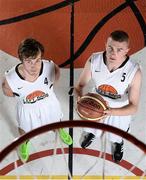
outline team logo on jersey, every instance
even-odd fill
[[[26,104],[31,104],[43,99],[49,96],[48,93],[45,93],[41,91],[37,90],[38,91],[35,91],[28,95],[25,100],[23,98],[23,103]]]
[[[102,84],[104,85],[100,85],[97,89],[96,87],[96,92],[101,95],[104,96],[114,99],[116,99],[121,98],[121,94],[120,96],[117,91],[113,86],[105,84]]]
[[[45,77],[44,82],[44,84],[48,85],[48,81],[47,77]]]

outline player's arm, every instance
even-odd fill
[[[142,75],[140,69],[139,69],[136,74],[132,82],[130,87],[129,98],[129,113],[134,114],[137,112],[140,98],[141,90]]]
[[[104,112],[108,115],[124,116],[131,115],[135,114],[137,112],[139,103],[141,88],[142,74],[140,68],[136,73],[134,77],[130,86],[129,93],[129,104],[121,108],[113,108],[112,110],[112,108]]]
[[[15,95],[11,89],[6,79],[4,78],[3,82],[2,83],[2,87],[3,93],[7,96],[12,97],[16,96]]]
[[[83,94],[83,89],[88,83],[91,78],[91,59],[90,57],[87,61],[83,70],[75,87],[75,92],[78,100]]]

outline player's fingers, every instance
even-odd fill
[[[110,116],[111,114],[111,108],[108,107],[108,109],[104,110],[104,114],[107,116]]]

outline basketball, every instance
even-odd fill
[[[89,93],[81,97],[79,101],[77,103],[77,109],[76,109],[79,116],[83,119],[87,120],[96,121],[102,119],[104,116],[104,110],[108,109],[107,108],[107,106],[105,100],[99,95],[94,93]]]
[[[144,33],[146,17],[146,10],[145,0],[134,1],[114,0],[100,1],[95,0],[93,1],[84,0],[80,1],[72,1],[75,6],[76,11],[74,13],[74,22],[71,22],[70,13],[70,1],[54,1],[36,0],[29,1],[29,6],[27,5],[26,0],[12,0],[13,4],[8,1],[1,0],[0,8],[1,12],[0,25],[0,36],[1,38],[0,49],[5,52],[17,58],[17,53],[16,48],[23,39],[27,37],[32,37],[39,40],[46,47],[45,56],[46,59],[55,59],[56,64],[68,68],[72,59],[74,63],[75,68],[81,68],[85,65],[83,59],[87,59],[91,54],[91,52],[102,51],[105,47],[105,39],[109,36],[109,32],[119,29],[126,31],[130,37],[130,49],[129,54],[131,55],[145,47],[145,33]],[[70,45],[69,45],[71,33],[70,28],[70,23],[74,23],[74,50],[73,59],[70,58]],[[6,43],[10,41],[12,43]]]

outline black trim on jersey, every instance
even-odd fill
[[[125,60],[117,69],[121,68],[128,62],[129,58],[129,56],[127,56]],[[105,66],[106,64],[106,51],[104,51],[103,54],[103,59]],[[112,72],[113,72],[113,70],[109,71]]]
[[[42,62],[40,71],[39,76],[42,74],[43,70],[43,65],[44,67],[43,60]]]
[[[23,76],[19,73],[18,68],[22,63],[19,63],[15,68],[15,70],[18,76],[23,80],[25,80]],[[39,76],[42,74],[43,70],[43,60],[42,62],[40,71]]]
[[[14,97],[15,96],[19,96],[17,97],[21,96],[17,93],[13,92]]]
[[[21,75],[18,70],[18,67],[23,63],[18,64],[15,69],[15,70],[17,74],[21,79],[25,80]]]

